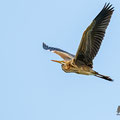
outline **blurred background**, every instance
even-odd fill
[[[119,38],[120,32],[120,0],[94,0],[90,1],[86,0],[82,1],[78,0],[5,0],[0,2],[0,17],[1,15],[0,24],[0,57],[1,55],[0,62],[0,119],[3,120],[81,120],[120,120],[120,116],[117,116],[116,113],[117,108],[120,103],[120,42]],[[52,53],[45,51],[42,47],[42,43],[44,42],[50,46],[57,47],[72,53],[75,54],[81,39],[82,35],[84,31],[104,6],[105,2],[110,2],[115,8],[111,21],[107,29],[106,34],[102,43],[101,48],[97,56],[94,60],[94,70],[95,70],[102,74],[107,75],[114,79],[114,82],[110,82],[93,76],[87,76],[70,73],[68,74],[63,72],[60,65],[56,63],[50,61],[51,59],[60,60],[62,59],[60,57]]]

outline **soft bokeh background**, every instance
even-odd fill
[[[91,1],[85,0],[84,1],[80,0],[5,0],[0,2],[0,64],[0,120],[120,120],[120,116],[116,116],[116,110],[120,102],[120,36],[120,0],[95,0]],[[115,10],[108,28],[106,32],[105,38],[103,42],[100,50],[97,56],[94,61],[94,69],[99,72],[106,75],[110,75],[114,80],[114,82],[110,82],[97,78],[93,76],[87,76],[75,74],[68,74],[63,72],[60,65],[49,60],[54,59],[61,60],[61,58],[54,54],[43,50],[42,45],[42,41],[51,46],[58,47],[75,54],[81,38],[83,32],[91,22],[104,6],[105,2],[111,2],[115,8]]]

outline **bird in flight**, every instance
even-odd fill
[[[117,111],[117,115],[120,115],[120,106],[118,106]]]
[[[105,34],[106,29],[109,23],[114,10],[114,7],[109,3],[105,3],[105,4],[103,8],[100,12],[95,18],[92,22],[87,28],[84,32],[81,40],[80,44],[76,53],[76,55],[74,55],[59,48],[50,47],[44,43],[43,44],[43,48],[57,54],[58,55],[63,59],[62,61],[52,60],[54,62],[60,63],[63,71],[69,73],[71,72],[79,74],[89,75],[93,75],[100,78],[110,81],[114,81],[108,76],[107,76],[100,74],[97,72],[93,70],[93,60],[97,53],[98,53],[100,46]]]

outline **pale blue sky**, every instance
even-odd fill
[[[0,120],[120,120],[120,116],[116,116],[116,110],[118,105],[120,105],[120,52],[120,4],[120,0],[95,0],[91,1],[85,0],[41,0],[4,0],[0,2],[0,49],[0,53],[1,57],[0,62]],[[54,54],[43,50],[42,45],[42,41],[51,46],[58,47],[71,53],[75,54],[77,49],[83,32],[91,22],[104,6],[105,2],[111,2],[115,8],[113,15],[100,50],[97,56],[94,61],[94,69],[102,74],[111,76],[114,80],[114,82],[109,82],[102,79],[97,78],[93,76],[87,76],[75,74],[68,74],[63,72],[60,65],[49,60],[54,59],[61,60],[61,58]]]

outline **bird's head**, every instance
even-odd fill
[[[72,72],[70,69],[68,62],[69,61],[63,61],[51,60],[51,61],[55,62],[60,63],[63,71],[69,73],[67,72]]]
[[[63,61],[51,60],[51,61],[55,62],[60,63],[63,71],[67,72],[66,69],[66,63],[67,62]]]

